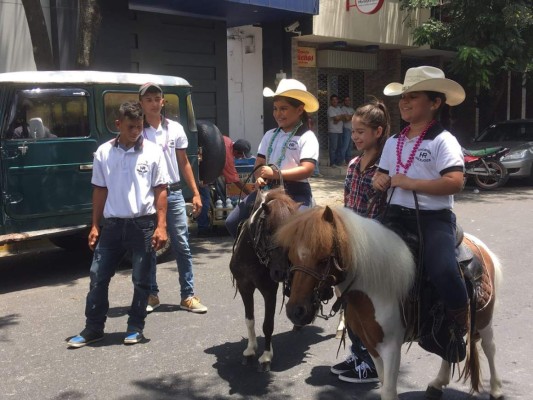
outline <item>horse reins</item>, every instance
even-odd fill
[[[328,263],[324,274],[322,274],[313,270],[307,266],[299,265],[292,265],[289,271],[290,274],[299,271],[312,277],[318,282],[313,291],[313,303],[317,311],[315,316],[327,320],[336,315],[342,304],[342,295],[336,300],[329,314],[324,314],[322,305],[327,304],[333,295],[333,291],[331,291],[331,296],[326,299],[322,296],[325,284],[326,284],[329,278],[332,278],[332,283],[327,287],[335,286],[341,283],[345,280],[345,272],[340,265],[339,261],[340,257],[340,248],[336,234],[334,237],[333,252],[327,257],[327,261],[323,261],[318,264]],[[341,272],[342,275],[340,279],[334,274],[329,272],[333,269]],[[351,286],[352,281],[349,286]]]

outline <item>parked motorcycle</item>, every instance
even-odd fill
[[[509,180],[509,174],[506,168],[500,161],[510,150],[504,147],[491,147],[478,150],[468,150],[463,148],[463,152],[465,163],[465,184],[468,177],[472,177],[476,185],[480,188],[486,190],[494,189],[504,185]]]

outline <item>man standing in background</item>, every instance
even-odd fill
[[[343,130],[341,152],[342,159],[343,165],[347,166],[352,158],[352,141],[351,137],[352,129],[352,118],[354,114],[355,110],[351,105],[351,100],[349,96],[345,96],[343,100],[343,104],[341,108],[344,117],[343,124]]]
[[[338,107],[339,100],[337,94],[332,94],[330,97],[330,105],[327,112],[328,120],[329,155],[331,168],[342,165],[344,156],[341,151],[343,128],[343,123],[344,119],[343,112],[340,107]]]

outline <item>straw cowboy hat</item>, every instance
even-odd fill
[[[282,96],[293,98],[298,100],[304,103],[304,110],[307,112],[316,112],[319,108],[319,103],[315,96],[308,92],[305,85],[297,80],[293,79],[282,79],[278,85],[275,93],[269,88],[264,88],[263,92],[263,96],[267,97]]]
[[[451,106],[457,105],[463,102],[466,96],[463,87],[458,83],[452,80],[445,78],[444,72],[437,68],[429,66],[414,67],[407,70],[403,84],[395,82],[389,84],[384,88],[383,93],[387,96],[394,96],[416,91],[432,91],[446,94],[446,103]]]

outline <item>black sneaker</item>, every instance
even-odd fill
[[[335,365],[330,368],[331,373],[338,375],[353,370],[357,367],[358,363],[357,356],[356,356],[352,353],[350,353],[343,362],[339,363]]]
[[[78,348],[86,346],[86,345],[103,339],[104,335],[103,332],[97,333],[84,329],[80,334],[71,338],[68,342],[68,346],[71,348]]]
[[[349,371],[343,373],[338,376],[340,380],[353,383],[370,383],[379,382],[377,371],[369,366],[365,361],[363,361],[353,369]]]

